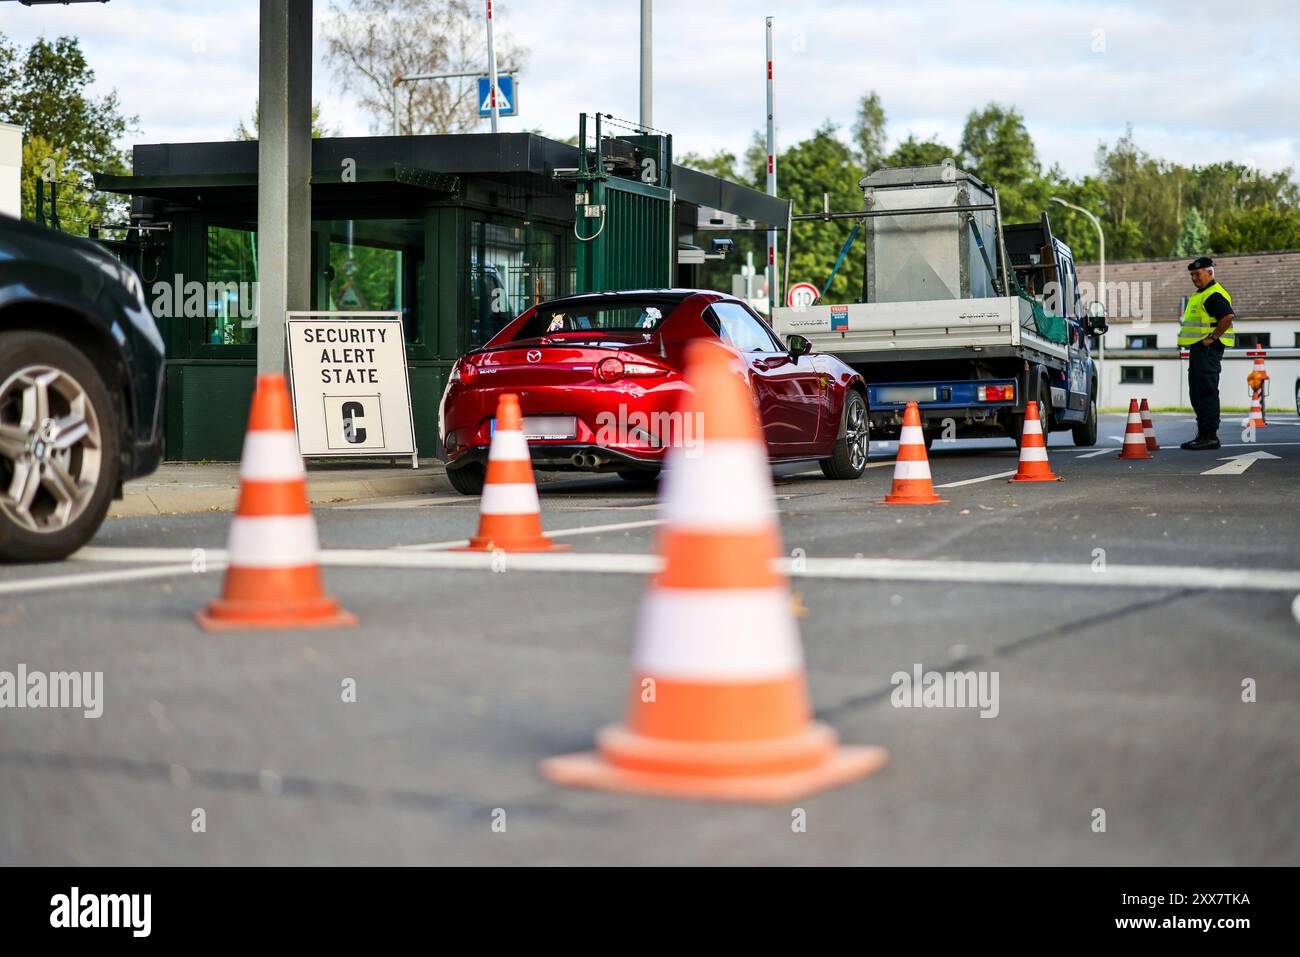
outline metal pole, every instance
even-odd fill
[[[392,125],[392,135],[400,135],[399,112],[399,86],[403,81],[402,76],[397,76],[394,80],[392,90],[392,112],[393,116]]]
[[[487,14],[487,33],[489,80],[489,100],[491,112],[491,130],[494,134],[498,132],[499,116],[499,106],[497,98],[498,78],[493,36],[493,0],[487,0],[486,6]]]
[[[765,18],[766,30],[766,105],[767,119],[766,134],[767,156],[767,193],[774,198],[777,194],[776,147],[774,115],[773,72],[774,46],[774,17]],[[767,235],[768,317],[772,319],[778,301],[777,278],[777,232],[775,228],[769,228]]]
[[[640,101],[640,127],[648,132],[652,126],[652,0],[641,0]]]
[[[279,0],[260,0],[259,69],[260,122],[258,155],[257,306],[257,368],[260,373],[284,373],[286,312],[310,309],[311,273],[309,251],[311,247],[311,152],[312,2],[286,4]]]

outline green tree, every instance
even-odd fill
[[[869,173],[884,165],[885,153],[884,148],[885,140],[886,114],[878,94],[873,91],[861,97],[858,106],[856,119],[853,128],[853,135],[859,164],[865,173]]]
[[[997,189],[1003,216],[1006,222],[1020,222],[1036,220],[1046,201],[1049,193],[1033,141],[1018,110],[991,103],[982,110],[972,111],[967,117],[962,136],[960,166]]]
[[[260,128],[260,102],[255,102],[253,112],[250,118],[251,129],[242,118],[234,131],[234,139],[248,141],[257,140]],[[333,136],[335,131],[324,125],[321,119],[321,105],[313,104],[311,110],[311,138],[319,138]]]
[[[891,153],[885,158],[881,165],[885,167],[897,167],[941,164],[946,160],[956,161],[957,151],[935,139],[918,140],[910,132],[907,139],[899,143]]]
[[[1093,262],[1098,259],[1100,243],[1096,228],[1087,217],[1074,210],[1049,202],[1046,208],[1053,234],[1068,244],[1077,262]],[[1105,183],[1093,174],[1076,180],[1066,177],[1057,166],[1049,172],[1050,194],[1089,211],[1100,218],[1104,217],[1106,201]],[[1107,258],[1114,258],[1110,234],[1103,221],[1103,228],[1107,233]]]
[[[795,212],[810,212],[822,209],[823,193],[829,193],[830,209],[844,211],[861,209],[862,197],[857,187],[861,174],[854,151],[836,135],[836,127],[828,121],[817,129],[811,137],[780,154],[778,164],[779,194],[793,199]],[[840,220],[828,222],[805,222],[796,226],[791,251],[790,281],[811,281],[820,288],[825,282],[852,227],[852,221]],[[855,301],[860,291],[862,245],[858,243],[841,268],[824,300],[831,303]]]
[[[1209,245],[1221,254],[1291,250],[1300,250],[1300,209],[1295,206],[1274,207],[1270,206],[1256,206],[1229,213],[1219,218],[1209,231]]]
[[[675,158],[675,162],[686,167],[734,182],[737,178],[736,169],[736,155],[728,151],[723,150],[710,155],[693,152],[688,152],[679,158]]]
[[[60,37],[50,42],[42,37],[21,53],[0,33],[0,88],[6,93],[0,100],[0,120],[23,127],[25,136],[24,161],[21,190],[24,197],[24,216],[33,217],[37,177],[47,179],[46,194],[58,188],[61,226],[64,230],[84,235],[89,225],[122,219],[115,197],[95,191],[89,179],[93,172],[122,173],[128,169],[128,157],[116,144],[137,126],[137,117],[122,114],[116,90],[96,99],[87,92],[95,77],[75,37]]]
[[[1170,256],[1196,256],[1208,254],[1212,252],[1209,230],[1198,209],[1192,207],[1188,211],[1174,243]]]

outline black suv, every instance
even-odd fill
[[[164,346],[137,275],[98,244],[0,214],[0,561],[39,561],[61,559],[85,544],[97,531],[114,497],[121,497],[122,481],[153,472],[162,456],[161,419]]]

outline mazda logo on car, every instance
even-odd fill
[[[527,362],[534,363],[541,361],[542,356],[541,352],[537,350],[531,350],[526,353]]]

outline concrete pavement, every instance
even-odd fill
[[[66,711],[0,711],[0,861],[15,863],[679,863],[1300,864],[1300,745],[1300,630],[1286,589],[1189,587],[1170,567],[1300,574],[1300,421],[1280,417],[1256,444],[1199,454],[1168,448],[1149,462],[1116,461],[1122,417],[1103,417],[1103,454],[1073,449],[1059,433],[1049,449],[1062,484],[1010,485],[997,476],[1015,466],[1009,443],[936,444],[931,469],[951,505],[917,510],[876,505],[890,483],[889,447],[873,451],[873,466],[859,482],[830,482],[801,468],[783,468],[776,494],[786,551],[807,560],[865,558],[936,563],[1054,562],[1078,569],[1077,582],[841,579],[808,572],[793,579],[815,708],[849,743],[886,745],[893,759],[878,775],[786,807],[734,807],[556,789],[535,772],[540,758],[588,747],[598,726],[619,719],[643,575],[614,571],[615,558],[651,555],[658,514],[652,491],[604,478],[557,479],[541,490],[546,528],[568,532],[574,556],[611,556],[601,571],[326,566],[326,584],[362,621],[357,630],[292,634],[200,634],[189,615],[221,587],[218,574],[175,570],[158,579],[36,588],[58,576],[155,570],[176,559],[136,550],[163,547],[218,556],[229,519],[209,513],[108,521],[89,560],[0,570],[0,668],[103,670],[106,707],[97,721]],[[476,528],[476,500],[440,493],[336,504],[316,509],[326,554],[345,549],[436,556]],[[998,673],[1000,694],[996,718],[972,710],[894,707],[892,676],[916,667]],[[1256,450],[1277,454],[1238,475],[1202,475],[1224,457]],[[1182,416],[1157,416],[1157,433],[1169,448],[1192,429]],[[1104,585],[1096,564],[1136,569],[1131,587]],[[791,831],[794,806],[807,811],[807,833]],[[206,814],[206,832],[191,830],[196,807]],[[355,682],[356,702],[342,700],[346,680]]]

